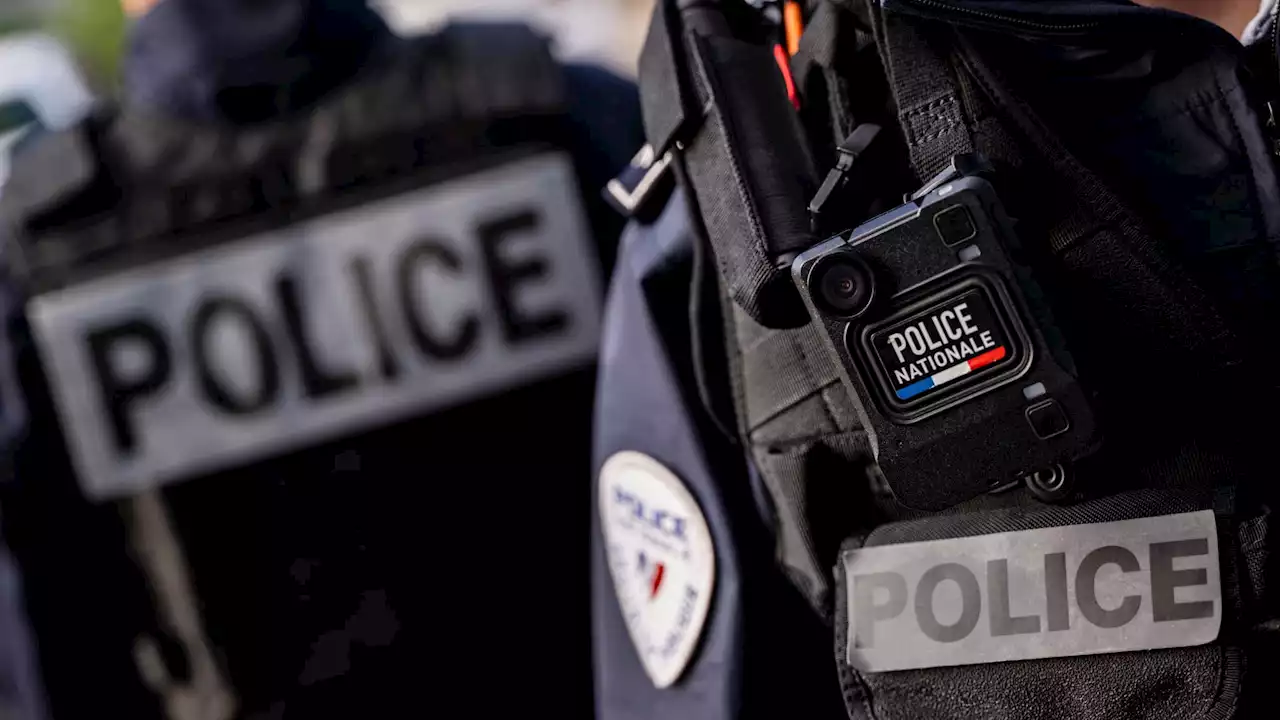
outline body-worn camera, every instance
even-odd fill
[[[1046,500],[1063,488],[1071,463],[1097,449],[1100,439],[1087,398],[1047,305],[1028,268],[1016,261],[1019,246],[1010,221],[991,184],[982,175],[988,169],[977,156],[962,156],[905,204],[806,251],[793,261],[793,276],[809,308],[837,356],[875,450],[878,465],[900,502],[910,507],[935,511],[1022,479]]]

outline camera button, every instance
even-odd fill
[[[1041,440],[1046,440],[1064,433],[1070,428],[1070,421],[1062,407],[1054,400],[1049,400],[1026,409],[1026,417],[1033,430]]]
[[[964,205],[955,205],[939,212],[934,217],[933,222],[940,239],[948,248],[970,240],[977,236],[978,231],[971,215]]]

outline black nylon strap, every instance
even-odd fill
[[[684,151],[692,193],[701,209],[718,268],[735,303],[767,327],[802,327],[809,318],[790,280],[790,268],[775,259],[813,244],[806,204],[818,185],[803,135],[770,46],[740,38],[716,5],[691,6],[683,15],[673,11],[674,0],[667,0],[655,10],[655,21],[640,68],[646,128],[656,152],[671,144]],[[698,104],[697,117],[691,117],[690,98]],[[749,37],[753,27],[742,31]]]
[[[853,131],[853,121],[846,80],[836,67],[840,52],[842,18],[844,11],[831,2],[821,2],[808,19],[801,38],[799,51],[792,59],[791,65],[793,77],[797,87],[804,91],[810,89],[812,73],[819,73],[823,76],[833,136],[830,141],[837,143]],[[814,97],[806,97],[807,103],[812,104],[819,99]],[[845,41],[851,40],[846,33]]]
[[[680,70],[684,65],[684,57],[678,36],[679,20],[675,6],[669,2],[657,2],[639,59],[639,73],[643,122],[647,138],[656,156],[661,157],[687,129],[685,125],[700,116],[698,100],[687,83],[681,81]]]
[[[809,328],[788,331],[766,330],[748,340],[742,351],[742,370],[746,389],[746,419],[748,430],[754,430],[768,422],[777,420],[802,402],[818,396],[826,389],[839,386],[841,380],[839,370],[818,333]],[[797,429],[796,435],[815,434],[820,428]],[[844,426],[832,429],[843,432],[854,428]]]
[[[955,155],[973,152],[973,144],[969,125],[964,115],[955,79],[948,61],[932,45],[915,20],[886,11],[878,28],[880,45],[897,105],[900,123],[909,148],[912,165],[921,181],[926,181],[945,168]]]

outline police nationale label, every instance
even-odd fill
[[[693,655],[708,615],[715,581],[715,555],[709,528],[693,496],[670,470],[645,454],[627,451],[611,456],[601,468],[599,479],[599,510],[609,567],[624,620],[645,669],[657,688],[669,687],[680,677]]]
[[[545,155],[477,174],[35,298],[28,311],[76,466],[87,493],[96,498],[114,497],[458,403],[589,363],[598,346],[601,306],[596,258],[569,161],[563,156]]]
[[[848,663],[863,672],[875,672],[1202,645],[1218,638],[1223,608],[1214,513],[1205,512],[860,549],[844,554],[848,608]]]
[[[1007,366],[1016,363],[1016,346],[987,289],[979,284],[961,294],[872,335],[871,344],[897,401],[916,403],[987,375],[998,374]]]

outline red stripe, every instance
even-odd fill
[[[651,599],[657,596],[664,576],[664,566],[662,563],[658,563],[656,567],[656,571],[653,578],[651,588]]]
[[[789,58],[786,50],[779,44],[774,45],[774,56],[785,82],[788,95],[794,107],[798,110],[800,109],[800,103],[794,82],[792,77]]]
[[[982,367],[996,363],[1005,358],[1006,354],[1006,349],[1002,346],[971,359],[967,362],[971,370],[976,370]]]

